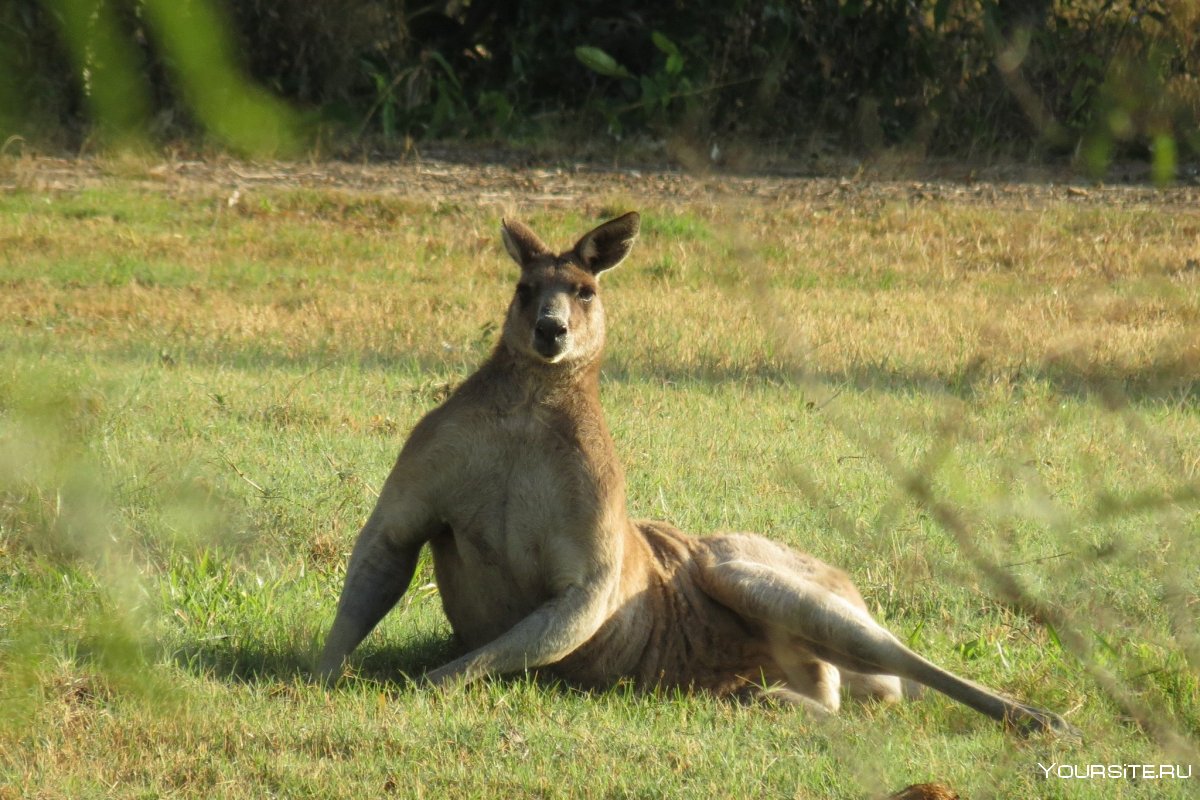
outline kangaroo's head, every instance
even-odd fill
[[[637,213],[631,212],[599,226],[581,237],[572,249],[556,255],[526,226],[516,221],[504,221],[502,229],[503,241],[508,252],[521,268],[521,275],[505,321],[503,340],[512,351],[546,364],[587,364],[599,355],[603,347],[605,330],[604,315],[598,292],[598,281],[601,273],[619,264],[628,254],[639,231],[640,219]]]

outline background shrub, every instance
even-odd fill
[[[922,154],[1080,154],[1098,172],[1117,156],[1150,156],[1163,174],[1172,174],[1178,159],[1200,154],[1200,8],[1189,0],[746,0],[648,4],[628,0],[442,1],[416,7],[399,0],[179,0],[172,8],[217,10],[239,71],[351,141],[460,136],[535,137],[570,129],[603,138],[643,133],[659,137],[684,131],[702,142],[713,137],[775,143],[787,148],[821,135],[866,151],[900,145]],[[1,11],[4,69],[0,84],[1,121],[9,132],[90,131],[97,115],[96,86],[106,36],[116,36],[136,54],[129,67],[141,85],[152,135],[176,135],[213,125],[195,115],[171,63],[176,55],[145,21],[157,0],[10,0]]]

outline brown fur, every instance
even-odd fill
[[[624,679],[645,687],[675,687],[743,697],[768,697],[801,703],[822,712],[837,711],[842,684],[854,695],[894,701],[901,696],[900,676],[935,688],[997,719],[1032,729],[1068,729],[1054,714],[1010,701],[940,669],[909,650],[874,621],[845,572],[751,533],[692,538],[664,522],[630,521],[626,511],[625,482],[599,402],[599,365],[605,334],[598,276],[624,259],[637,234],[639,218],[631,213],[595,228],[566,253],[554,254],[521,223],[504,223],[503,242],[522,272],[496,351],[446,402],[419,422],[406,443],[352,552],[338,611],[318,667],[325,679],[337,677],[347,656],[408,588],[420,549],[429,544],[445,612],[468,653],[428,674],[434,684],[543,667],[580,686],[603,687]]]
[[[961,800],[958,793],[944,784],[938,783],[925,783],[923,784],[912,784],[899,791],[888,796],[887,800]]]

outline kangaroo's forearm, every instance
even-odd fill
[[[345,584],[334,621],[318,664],[318,674],[324,681],[330,681],[340,674],[344,660],[398,601],[411,583],[421,547],[395,548],[384,546],[380,543],[369,543],[366,551],[356,552],[347,571]]]
[[[603,595],[594,588],[571,587],[562,595],[547,602],[494,640],[428,674],[426,678],[435,683],[457,680],[468,682],[490,675],[507,674],[549,665],[557,662],[588,641],[604,622],[608,614]]]

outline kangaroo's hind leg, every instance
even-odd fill
[[[755,535],[729,535],[705,538],[707,557],[702,556],[698,578],[705,592],[733,610],[766,626],[770,636],[791,635],[804,651],[843,670],[868,675],[899,676],[933,688],[993,718],[1024,730],[1073,732],[1072,728],[1055,714],[1015,702],[938,667],[905,646],[871,617],[845,574],[813,558],[795,552]]]
[[[845,685],[851,697],[857,700],[874,700],[884,702],[897,702],[905,697],[901,679],[894,675],[882,675],[861,673],[846,669],[840,670],[843,685]]]
[[[808,651],[801,642],[780,627],[776,626],[768,629],[768,638],[773,659],[786,677],[787,688],[810,701],[807,705],[814,706],[827,713],[836,713],[840,706],[840,691],[842,676],[837,667]]]

